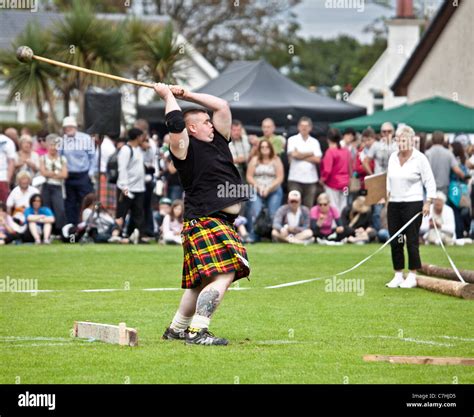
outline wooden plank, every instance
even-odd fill
[[[74,322],[74,336],[80,338],[91,338],[102,341],[106,343],[117,344],[124,346],[138,346],[138,338],[137,331],[132,328],[127,328],[125,323],[120,323],[119,326],[99,323],[85,322]]]
[[[423,264],[420,270],[424,275],[447,279],[457,281],[459,282],[459,279],[456,274],[454,270],[449,268],[440,267],[436,265],[428,264]],[[474,271],[470,270],[458,270],[464,280],[468,283],[474,284]]]
[[[386,184],[387,178],[386,173],[379,173],[381,174],[376,174],[365,177],[364,182],[367,192],[365,203],[369,205],[377,204],[382,198],[387,199],[387,188]]]
[[[436,278],[417,275],[416,279],[418,287],[431,291],[443,294],[457,297],[471,300],[474,299],[474,284],[465,283]]]
[[[450,357],[419,356],[403,356],[381,355],[364,355],[363,360],[367,362],[386,362],[398,364],[417,364],[440,365],[455,365],[474,366],[474,358]]]

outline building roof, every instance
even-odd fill
[[[460,5],[463,0],[460,0],[456,6],[452,0],[445,0],[432,20],[420,41],[391,87],[396,96],[406,96],[407,92],[408,86],[414,77],[443,31],[449,21],[460,6]]]

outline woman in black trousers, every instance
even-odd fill
[[[426,156],[413,147],[413,140],[415,133],[411,127],[404,125],[397,129],[396,136],[398,151],[391,154],[388,165],[387,176],[388,205],[387,216],[389,232],[391,237],[418,213],[422,212],[423,216],[429,215],[431,202],[436,196],[436,185],[430,165]],[[391,242],[392,261],[395,272],[394,278],[386,285],[391,288],[411,288],[416,287],[416,271],[422,267],[419,252],[419,231],[423,217],[419,215],[403,232]],[[404,253],[404,244],[406,240],[408,255],[408,266],[409,272],[406,279],[403,278],[403,270],[405,266]],[[424,202],[425,190],[427,197]]]

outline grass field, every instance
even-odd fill
[[[376,245],[333,247],[310,246],[302,247],[262,243],[248,247],[252,270],[251,280],[238,281],[246,290],[229,292],[213,320],[211,330],[219,336],[230,338],[229,347],[200,347],[159,340],[175,311],[180,297],[181,291],[143,291],[144,288],[179,287],[182,257],[182,248],[151,245],[136,246],[90,245],[12,246],[0,248],[0,279],[38,279],[39,290],[61,290],[36,294],[0,292],[0,383],[130,383],[134,384],[151,383],[326,383],[330,384],[395,383],[465,384],[474,382],[473,367],[416,365],[398,365],[362,362],[363,354],[474,356],[474,302],[419,290],[386,289],[384,283],[391,278],[389,248],[347,276],[364,284],[363,292],[328,292],[325,280],[279,289],[264,289],[269,285],[334,274],[353,265],[376,249]],[[132,348],[71,339],[69,335],[75,319],[115,324],[123,321],[139,330],[140,347]],[[474,268],[474,247],[449,247],[450,254],[459,268]],[[422,261],[447,266],[448,262],[439,248],[422,246]],[[115,292],[82,292],[78,290],[107,288],[123,289]]]

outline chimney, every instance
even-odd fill
[[[413,18],[415,17],[413,11],[413,0],[397,0],[397,17],[395,18],[400,19]]]

